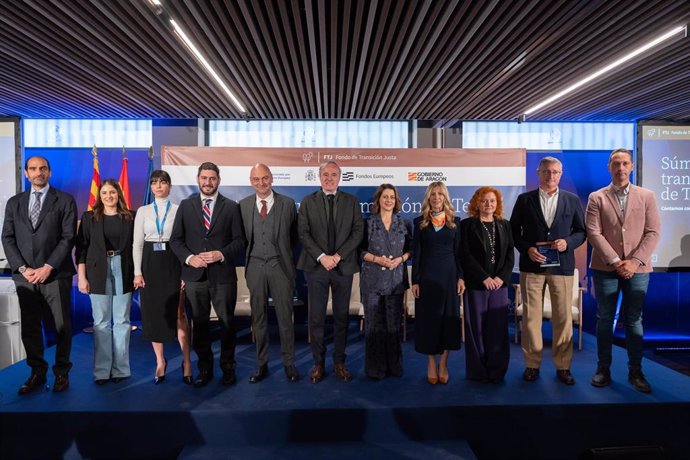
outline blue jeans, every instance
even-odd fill
[[[121,266],[121,256],[108,257],[108,268],[105,286],[106,294],[90,294],[92,308],[94,335],[94,376],[96,380],[130,376],[129,351],[130,332],[131,332],[130,316],[132,293],[124,293]]]
[[[649,281],[649,273],[635,273],[631,279],[624,279],[618,276],[615,271],[609,272],[592,270],[597,304],[597,321],[596,330],[598,354],[598,366],[608,368],[612,364],[613,325],[619,295],[622,291],[621,315],[625,325],[626,346],[628,355],[628,367],[633,368],[640,368],[643,351],[643,337],[642,312]]]

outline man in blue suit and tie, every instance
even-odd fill
[[[171,247],[182,264],[182,278],[185,283],[186,296],[191,305],[193,333],[192,345],[198,357],[199,374],[193,383],[196,388],[204,387],[212,380],[214,355],[212,351],[209,324],[210,309],[212,305],[218,316],[221,326],[220,366],[223,373],[222,384],[228,386],[236,384],[235,353],[236,334],[234,324],[234,313],[237,295],[237,277],[234,259],[244,251],[244,237],[239,204],[219,193],[220,173],[218,166],[210,162],[204,162],[198,168],[197,181],[199,192],[181,201],[176,215],[170,240]]]
[[[522,347],[526,367],[522,378],[527,381],[535,381],[539,376],[543,348],[542,329],[543,294],[545,287],[549,287],[552,309],[552,358],[556,368],[556,377],[565,384],[570,385],[576,383],[570,371],[573,352],[573,342],[571,301],[575,263],[574,250],[585,242],[584,212],[578,196],[558,187],[562,173],[562,163],[556,158],[547,156],[540,161],[537,171],[539,179],[539,188],[522,194],[518,197],[510,219],[515,245],[520,253],[520,283],[524,301],[523,314]],[[537,243],[549,243],[548,248],[558,252],[559,265],[547,263],[547,257],[538,250]]]

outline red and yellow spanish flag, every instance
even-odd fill
[[[100,177],[98,161],[97,153],[97,149],[95,145],[92,150],[93,160],[93,172],[90,190],[90,192],[87,210],[92,210],[96,202],[96,199],[98,195],[98,190],[100,186]]]
[[[131,209],[130,189],[129,185],[128,174],[128,160],[126,154],[125,148],[123,145],[122,152],[122,163],[121,172],[119,178],[119,183],[122,190],[123,196],[126,203],[128,209]]]

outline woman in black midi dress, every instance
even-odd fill
[[[459,258],[460,236],[460,219],[456,218],[446,186],[441,182],[433,182],[426,190],[422,206],[422,215],[414,220],[413,260],[412,281],[411,290],[416,299],[415,310],[415,348],[417,352],[428,355],[428,369],[427,376],[429,384],[447,383],[449,379],[447,365],[449,350],[457,350],[461,347],[460,296],[464,291],[463,274]],[[441,355],[437,364],[435,355]]]
[[[139,289],[144,338],[151,341],[156,358],[156,368],[153,382],[158,385],[164,381],[167,364],[164,354],[164,343],[177,338],[183,355],[183,381],[187,384],[192,384],[192,373],[186,316],[180,301],[181,267],[179,261],[170,248],[169,240],[178,206],[168,201],[171,186],[170,177],[166,171],[156,170],[151,175],[150,184],[151,190],[155,198],[152,204],[139,208],[135,220],[133,254],[135,270],[134,287]]]

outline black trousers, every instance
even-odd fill
[[[185,282],[185,292],[191,306],[192,314],[192,346],[198,357],[198,369],[202,372],[212,372],[214,359],[211,345],[209,323],[211,304],[216,312],[221,324],[221,343],[220,366],[221,370],[226,371],[235,369],[235,356],[236,334],[234,322],[234,313],[237,296],[237,284],[236,280],[226,284],[213,284],[206,280],[195,282],[189,281]]]
[[[349,304],[353,279],[353,275],[341,275],[338,270],[327,271],[319,267],[318,271],[306,273],[308,287],[310,336],[312,353],[316,364],[324,365],[326,349],[324,338],[325,323],[329,289],[331,290],[334,322],[334,343],[333,360],[334,364],[344,364],[346,356],[345,352],[347,341],[347,333],[349,322]]]
[[[48,283],[34,285],[23,279],[19,281],[15,279],[15,283],[21,312],[21,334],[27,357],[27,364],[32,368],[32,373],[43,376],[47,374],[48,364],[44,358],[44,341],[42,329],[42,322],[52,321],[55,326],[57,337],[55,362],[53,369],[54,375],[67,375],[72,366],[70,359],[72,340],[72,329],[70,313],[70,303],[72,284],[72,277],[57,279]]]
[[[402,362],[402,351],[401,338],[403,302],[403,294],[378,295],[374,294],[363,294],[362,299],[364,307],[366,321],[365,325],[365,372],[368,377],[375,379],[381,379],[389,375],[397,377],[401,377],[403,373]]]

